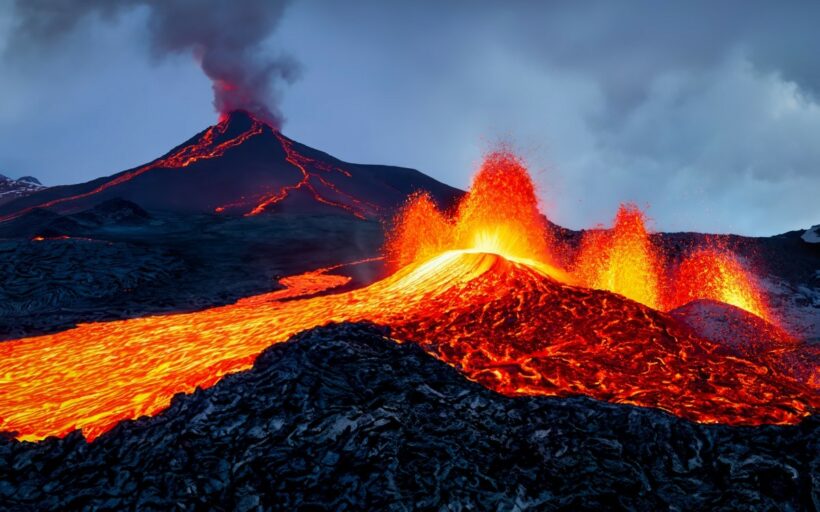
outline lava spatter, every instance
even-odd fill
[[[657,309],[661,308],[661,282],[663,278],[663,268],[658,250],[650,241],[643,212],[636,205],[626,204],[619,208],[612,228],[585,231],[574,271],[579,282],[587,287],[614,292],[646,305]]]
[[[510,259],[525,261],[540,268],[553,277],[563,282],[574,282],[574,278],[556,265],[555,245],[539,210],[535,187],[522,160],[506,149],[488,154],[474,178],[469,191],[451,214],[439,211],[431,199],[423,194],[412,197],[404,209],[398,214],[384,250],[394,268],[426,259],[447,249],[456,249],[501,254]]]
[[[671,272],[670,282],[674,283],[666,300],[666,309],[673,309],[698,299],[707,299],[725,303],[740,308],[772,323],[777,323],[773,314],[768,307],[760,285],[752,274],[738,258],[729,251],[714,244],[710,247],[700,248],[690,252]]]

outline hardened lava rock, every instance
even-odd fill
[[[214,387],[174,399],[169,409],[156,417],[124,422],[89,445],[79,433],[31,444],[0,437],[0,510],[351,510],[813,510],[820,505],[820,447],[817,415],[797,426],[740,428],[692,423],[658,411],[579,398],[507,398],[465,379],[458,371],[428,356],[415,344],[398,345],[381,328],[360,324],[342,324],[314,329],[264,351],[251,370],[226,377]]]

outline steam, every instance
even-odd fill
[[[273,56],[263,53],[262,44],[274,31],[283,15],[288,0],[246,0],[234,2],[223,0],[120,0],[115,2],[104,0],[17,0],[15,4],[16,23],[7,50],[14,51],[22,47],[39,48],[52,44],[77,27],[82,19],[95,15],[105,23],[114,23],[123,12],[139,9],[147,9],[147,27],[149,50],[158,59],[173,54],[188,53],[194,57],[213,84],[215,108],[222,116],[234,110],[244,110],[277,128],[281,126],[282,116],[277,104],[278,86],[283,82],[292,82],[299,67],[289,57]]]

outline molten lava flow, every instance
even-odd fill
[[[0,431],[17,431],[21,439],[34,440],[51,435],[64,435],[79,427],[92,440],[120,420],[154,413],[166,407],[174,394],[212,385],[226,374],[249,367],[261,348],[310,326],[322,324],[333,318],[332,308],[325,309],[326,297],[304,302],[289,299],[311,295],[346,284],[351,278],[326,273],[337,266],[283,279],[285,289],[239,301],[235,304],[189,314],[159,316],[81,325],[63,333],[0,343],[0,358],[4,363],[0,379]]]
[[[673,309],[697,299],[709,299],[732,305],[752,313],[772,323],[777,323],[766,305],[764,295],[755,279],[734,255],[727,250],[715,246],[696,250],[687,256],[672,273],[670,295],[667,301],[667,309]]]
[[[244,215],[249,216],[258,215],[273,205],[279,203],[296,190],[305,190],[309,192],[315,201],[344,210],[361,219],[365,219],[369,215],[373,215],[379,210],[378,206],[368,202],[360,200],[338,189],[329,179],[325,178],[322,174],[338,173],[346,177],[351,177],[350,173],[342,169],[308,157],[298,152],[294,147],[295,143],[278,132],[274,132],[286,154],[286,161],[299,170],[302,175],[301,180],[294,184],[285,186],[274,194],[264,197],[249,211]],[[223,211],[231,205],[217,207],[217,211]],[[338,197],[338,200],[331,199],[326,195]],[[324,189],[326,194],[320,193],[319,189]],[[320,171],[311,173],[310,168]]]
[[[265,125],[261,122],[254,119],[252,125],[248,130],[226,140],[222,140],[228,128],[227,120],[223,120],[218,124],[207,129],[195,143],[184,146],[153,162],[130,171],[124,172],[90,191],[49,201],[0,217],[0,222],[4,222],[21,216],[37,208],[48,208],[64,203],[88,197],[126,182],[150,170],[160,168],[185,168],[200,160],[220,157],[228,150],[240,145],[250,138],[258,135],[263,132]]]
[[[562,395],[582,393],[599,399],[661,408],[692,420],[738,424],[796,423],[820,403],[816,393],[790,379],[773,375],[762,365],[734,357],[708,341],[697,339],[661,314],[617,295],[559,284],[537,268],[493,254],[456,250],[408,267],[368,287],[341,294],[298,299],[344,283],[348,280],[314,272],[286,281],[292,288],[242,300],[235,304],[198,312],[81,325],[66,332],[0,344],[0,357],[5,362],[0,387],[0,430],[16,431],[21,439],[40,439],[49,435],[63,435],[79,427],[91,439],[110,429],[118,420],[156,413],[166,407],[174,394],[213,385],[222,375],[248,368],[261,350],[300,331],[332,321],[368,320],[391,326],[396,337],[420,342],[429,352],[495,390],[510,395]]]
[[[492,389],[508,395],[563,395],[583,394],[600,399],[660,408],[696,421],[738,424],[789,423],[814,410],[820,401],[817,392],[786,377],[770,375],[770,361],[754,362],[737,358],[711,342],[697,338],[661,313],[614,294],[559,284],[532,267],[497,256],[478,253],[450,252],[418,267],[405,278],[417,290],[426,290],[424,306],[396,321],[396,317],[382,319],[392,322],[394,336],[419,342],[432,353]],[[407,285],[397,281],[397,288],[402,289]]]
[[[418,341],[428,352],[494,390],[509,395],[586,395],[603,400],[660,408],[695,421],[736,424],[795,423],[814,412],[820,401],[816,388],[773,371],[775,354],[767,352],[748,360],[715,343],[693,335],[682,323],[639,303],[616,294],[572,286],[570,276],[550,263],[551,251],[543,218],[539,215],[531,182],[520,162],[506,152],[492,154],[474,180],[473,188],[450,219],[422,195],[412,200],[397,223],[396,237],[388,242],[388,256],[405,265],[389,277],[364,288],[333,295],[321,293],[348,283],[350,278],[331,274],[333,267],[283,279],[284,289],[204,311],[81,325],[61,333],[0,343],[0,430],[12,431],[22,439],[35,440],[80,428],[90,440],[109,429],[120,420],[155,413],[167,407],[174,394],[212,385],[225,374],[248,368],[261,350],[298,332],[333,321],[367,320],[390,326],[396,339]],[[641,217],[626,208],[602,249],[646,256]],[[627,259],[609,254],[606,265],[627,265]],[[683,264],[679,274],[685,279],[688,266]]]
[[[645,216],[635,205],[621,205],[617,213],[613,228],[609,230],[587,231],[584,235],[575,270],[577,279],[587,287],[611,291],[657,309],[660,304],[659,280],[661,276],[662,268],[657,249],[652,245],[645,227]]]

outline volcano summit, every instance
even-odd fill
[[[235,111],[204,131],[157,159],[142,166],[82,184],[53,187],[0,206],[0,222],[13,219],[39,208],[59,213],[74,213],[115,198],[129,200],[148,210],[188,213],[218,213],[228,215],[256,215],[266,212],[301,213],[338,213],[371,219],[389,217],[409,194],[417,190],[426,190],[444,205],[451,204],[460,192],[415,170],[388,166],[349,164],[287,138],[280,132],[242,111]]]

